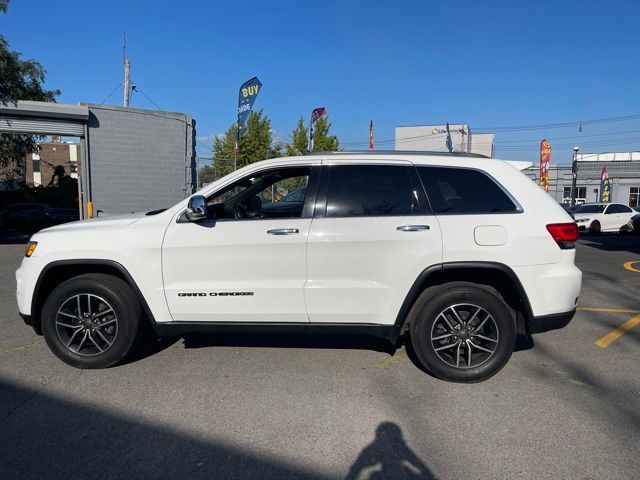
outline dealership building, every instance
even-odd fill
[[[610,201],[636,207],[640,205],[640,151],[631,152],[583,153],[577,154],[578,173],[577,178],[576,203],[599,202],[601,171],[606,166],[610,182]],[[454,124],[445,124],[435,125],[401,126],[395,128],[395,149],[411,151],[457,152],[483,155],[493,159],[495,148],[495,133],[473,133],[468,124]],[[549,169],[549,194],[560,203],[569,203],[571,199],[572,177],[572,165],[551,165]],[[538,162],[536,158],[531,167],[523,172],[534,181],[540,183]]]
[[[606,167],[610,182],[610,201],[614,203],[620,203],[634,207],[640,206],[640,152],[609,152],[605,153],[581,153],[577,155],[577,176],[576,203],[599,202],[601,174],[604,167]],[[555,198],[559,203],[569,203],[571,198],[572,176],[572,169],[570,165],[552,165],[549,169],[549,194]],[[537,164],[524,171],[532,180],[539,184],[539,169]]]

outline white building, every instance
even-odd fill
[[[448,152],[450,151],[478,154],[493,158],[495,134],[491,133],[479,133],[473,134],[468,124],[449,124],[449,136],[447,132],[446,124],[440,125],[402,126],[395,128],[395,150]]]

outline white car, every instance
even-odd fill
[[[636,213],[633,209],[625,205],[616,203],[589,203],[578,206],[574,211],[574,218],[581,232],[589,232],[593,234],[597,234],[603,232],[613,232],[620,233],[628,230],[631,219]]]
[[[217,181],[169,209],[137,215],[82,221],[46,229],[34,235],[16,275],[19,312],[37,332],[42,332],[52,352],[66,363],[81,368],[103,368],[116,364],[132,351],[146,321],[158,335],[178,335],[187,332],[226,332],[368,334],[395,340],[406,332],[420,363],[439,378],[464,382],[480,381],[498,372],[512,355],[516,333],[536,333],[563,327],[573,318],[583,276],[574,264],[577,226],[565,211],[519,170],[530,164],[461,155],[388,152],[341,152],[268,160],[249,165]],[[277,198],[304,186],[304,199],[295,210],[286,202],[279,209]]]

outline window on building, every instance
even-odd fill
[[[77,173],[78,171],[78,167],[77,162],[71,161],[70,164],[70,172],[73,173]]]
[[[586,203],[586,194],[587,186],[580,187],[580,186],[576,188],[576,203]],[[571,191],[572,187],[564,187],[563,192],[563,203],[568,203],[571,199]]]
[[[33,164],[33,172],[36,173],[40,173],[40,162],[39,158],[38,160],[33,159],[35,160],[32,160]]]
[[[476,170],[460,168],[438,167],[419,167],[418,171],[425,188],[434,213],[439,214],[471,214],[494,213],[510,213],[518,211],[516,205],[496,182],[484,173]]]
[[[640,206],[640,187],[632,187],[630,188],[629,201],[629,206],[634,208]]]
[[[327,196],[327,205],[326,216],[332,217],[410,215],[419,211],[417,196],[412,185],[408,168],[404,166],[376,165],[345,165],[330,167],[330,175]]]

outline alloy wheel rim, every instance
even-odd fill
[[[118,320],[115,312],[109,303],[102,297],[87,293],[80,293],[67,298],[60,306],[56,314],[55,324],[58,337],[68,350],[80,356],[94,356],[106,352],[114,343],[118,333]]]
[[[455,304],[444,309],[438,314],[431,330],[431,344],[439,359],[450,366],[461,369],[467,369],[479,367],[488,361],[496,352],[499,342],[499,331],[494,318],[488,311],[481,307],[473,304]]]

